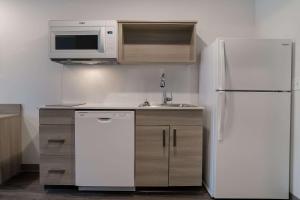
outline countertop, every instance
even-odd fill
[[[41,109],[64,109],[87,110],[201,110],[206,109],[202,106],[190,107],[172,107],[160,106],[140,107],[137,105],[118,105],[100,104],[86,104],[82,105],[78,105],[74,106],[66,105],[59,105],[43,106],[38,108]]]
[[[0,119],[12,117],[18,116],[18,114],[0,114]]]

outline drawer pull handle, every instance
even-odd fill
[[[50,139],[49,138],[48,143],[65,143],[65,140],[63,139]]]
[[[177,143],[177,131],[175,128],[173,131],[173,146],[176,147]]]
[[[166,132],[167,131],[163,130],[163,147],[167,146],[166,145]]]
[[[51,174],[65,174],[66,170],[62,170],[56,169],[57,170],[54,169],[52,170],[48,170],[48,173]]]

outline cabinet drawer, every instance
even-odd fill
[[[39,116],[40,124],[74,124],[74,110],[62,109],[56,110],[58,109],[41,109],[39,113]]]
[[[137,111],[136,112],[136,125],[197,125],[202,125],[202,110],[167,110],[169,111],[163,110],[139,110]]]
[[[70,125],[40,125],[40,136],[39,134],[40,142],[40,153],[44,155],[73,155],[75,150],[74,131],[74,126]]]
[[[75,180],[74,165],[75,165],[74,158],[73,156],[53,156],[41,155],[40,162],[40,183],[44,185],[73,185],[75,184]]]

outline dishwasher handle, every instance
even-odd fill
[[[100,117],[99,119],[98,117],[98,122],[103,123],[110,123],[112,120],[112,118],[106,117]]]

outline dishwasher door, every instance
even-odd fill
[[[75,173],[76,185],[82,190],[133,190],[134,186],[134,115],[134,111],[76,111],[75,116]]]

